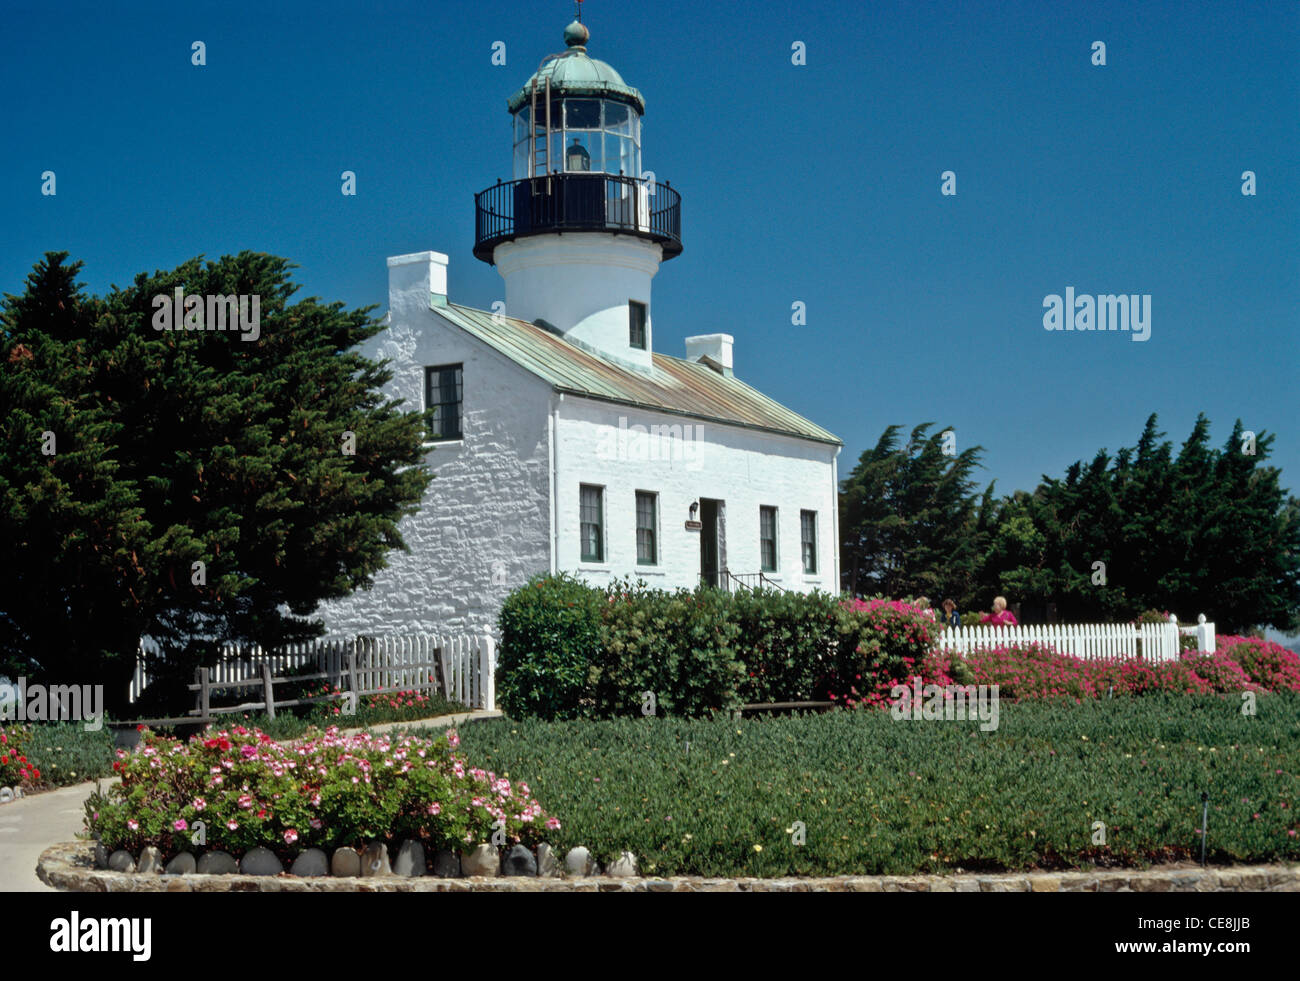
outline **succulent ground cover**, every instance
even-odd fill
[[[165,859],[184,851],[198,851],[193,840],[200,821],[206,848],[239,855],[261,845],[286,859],[307,848],[332,849],[363,845],[372,840],[420,840],[428,849],[465,849],[490,841],[499,827],[506,843],[537,844],[560,823],[545,813],[526,782],[474,766],[457,751],[460,737],[450,730],[423,738],[410,735],[343,734],[334,728],[294,744],[280,743],[258,730],[238,726],[225,730],[210,729],[186,742],[145,731],[134,751],[121,751],[114,767],[122,782],[87,801],[87,830],[109,850],[124,849],[136,854],[146,846],[158,847]]]
[[[895,721],[887,711],[862,710],[758,720],[637,718],[543,723],[502,720],[464,728],[465,752],[500,773],[528,773],[532,787],[564,824],[547,838],[559,849],[585,844],[603,862],[631,849],[644,874],[759,875],[862,874],[1121,866],[1200,858],[1201,791],[1210,794],[1208,857],[1211,862],[1300,860],[1300,694],[1260,695],[1256,716],[1243,715],[1238,696],[1152,693],[1140,698],[1044,699],[1004,703],[998,730],[983,732],[976,722]],[[1105,844],[1097,844],[1096,821],[1105,825]]]
[[[95,731],[87,731],[82,723],[57,723],[19,724],[7,723],[0,726],[0,787],[19,789],[26,793],[69,785],[110,774],[113,760],[112,733],[105,727]]]

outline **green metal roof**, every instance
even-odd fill
[[[645,100],[638,90],[627,85],[619,73],[607,63],[587,56],[585,45],[588,35],[584,26],[575,22],[565,32],[567,51],[551,56],[508,101],[508,108],[512,115],[530,101],[534,78],[539,82],[539,96],[544,89],[544,81],[550,77],[552,98],[572,95],[611,98],[632,104],[641,115],[645,110]]]
[[[527,322],[449,303],[431,307],[437,314],[492,347],[518,365],[549,383],[555,390],[579,396],[842,446],[842,442],[834,435],[735,378],[726,377],[703,364],[653,352],[653,372],[628,369],[584,350],[546,329]]]

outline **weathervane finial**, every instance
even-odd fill
[[[576,20],[581,23],[581,5],[584,0],[576,0]]]

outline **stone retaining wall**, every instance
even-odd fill
[[[819,878],[587,877],[549,878],[514,877],[418,878],[381,877],[359,878],[228,875],[168,875],[121,873],[94,869],[94,844],[88,841],[56,845],[43,852],[36,871],[42,882],[59,890],[89,892],[567,892],[1167,892],[1300,892],[1300,864],[1210,868],[1188,867],[1142,870],[982,875],[852,876]]]

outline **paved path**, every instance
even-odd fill
[[[406,728],[449,728],[472,720],[503,718],[503,713],[498,710],[473,710],[467,712],[441,716],[420,720],[379,724],[367,727],[371,732],[386,732]],[[342,732],[358,732],[361,728],[346,728]]]
[[[0,891],[7,892],[53,891],[38,880],[35,870],[40,854],[54,843],[71,840],[83,829],[84,801],[94,790],[95,782],[88,782],[22,798],[0,806]],[[105,788],[114,781],[105,779],[102,784]]]
[[[94,790],[96,784],[92,781],[22,798],[0,806],[0,892],[53,891],[37,879],[35,868],[41,853],[54,844],[71,841],[83,827],[84,801]],[[468,712],[415,721],[380,724],[369,728],[377,733],[408,727],[448,728],[472,720],[502,717],[499,711],[475,710]],[[106,779],[102,783],[105,789],[116,779]]]

